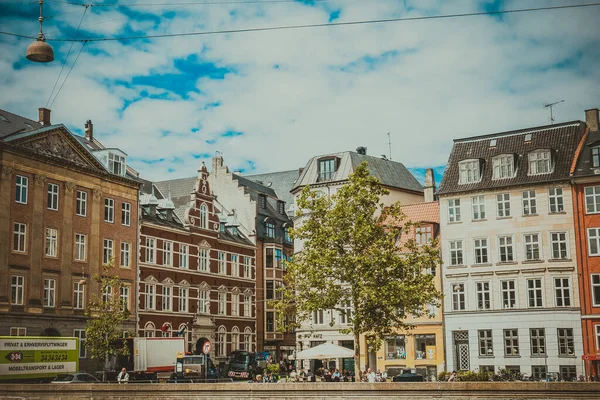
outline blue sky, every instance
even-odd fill
[[[231,170],[258,173],[302,168],[311,156],[366,147],[368,154],[389,156],[388,131],[392,145],[391,158],[405,164],[420,181],[426,167],[434,167],[438,184],[450,153],[453,139],[547,124],[549,115],[543,103],[566,100],[555,108],[556,122],[583,119],[585,109],[600,106],[600,7],[480,17],[267,32],[88,43],[52,108],[52,122],[63,123],[80,134],[87,119],[93,120],[95,135],[108,146],[122,148],[129,156],[129,163],[147,179],[159,180],[193,175],[203,160],[209,165],[212,155],[220,151]],[[118,37],[149,34],[179,33],[418,16],[572,4],[571,0],[452,0],[345,0],[239,4],[165,5],[150,6],[153,0],[130,0],[126,4],[147,4],[139,7],[90,7],[82,20],[79,37]],[[0,107],[32,118],[47,101],[71,44],[52,41],[57,61],[44,66],[23,59],[29,41],[0,35]],[[0,0],[0,29],[26,35],[36,35],[38,5],[28,0]],[[73,38],[85,7],[46,0],[44,30],[49,38]],[[75,43],[64,72],[68,70],[82,45]]]

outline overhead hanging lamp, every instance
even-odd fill
[[[30,45],[27,49],[26,54],[26,58],[31,61],[44,63],[47,62],[52,62],[54,59],[54,54],[53,50],[50,45],[46,43],[45,38],[42,27],[44,18],[43,17],[43,6],[44,0],[39,0],[40,14],[38,19],[40,23],[40,31],[37,40]]]

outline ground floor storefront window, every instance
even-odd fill
[[[404,335],[398,335],[398,336],[387,338],[385,342],[385,355],[387,360],[391,360],[406,359],[406,344]]]

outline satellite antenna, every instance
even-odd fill
[[[550,111],[550,124],[553,124],[555,120],[553,114],[553,107],[558,104],[564,102],[564,100],[560,100],[560,101],[549,103],[544,104],[544,108],[548,108]]]

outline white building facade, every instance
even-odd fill
[[[446,361],[448,370],[484,370],[496,372],[500,369],[526,374],[540,379],[558,374],[559,379],[572,379],[582,373],[582,341],[573,211],[569,172],[583,129],[579,122],[456,140],[443,181],[439,190],[442,243]]]

